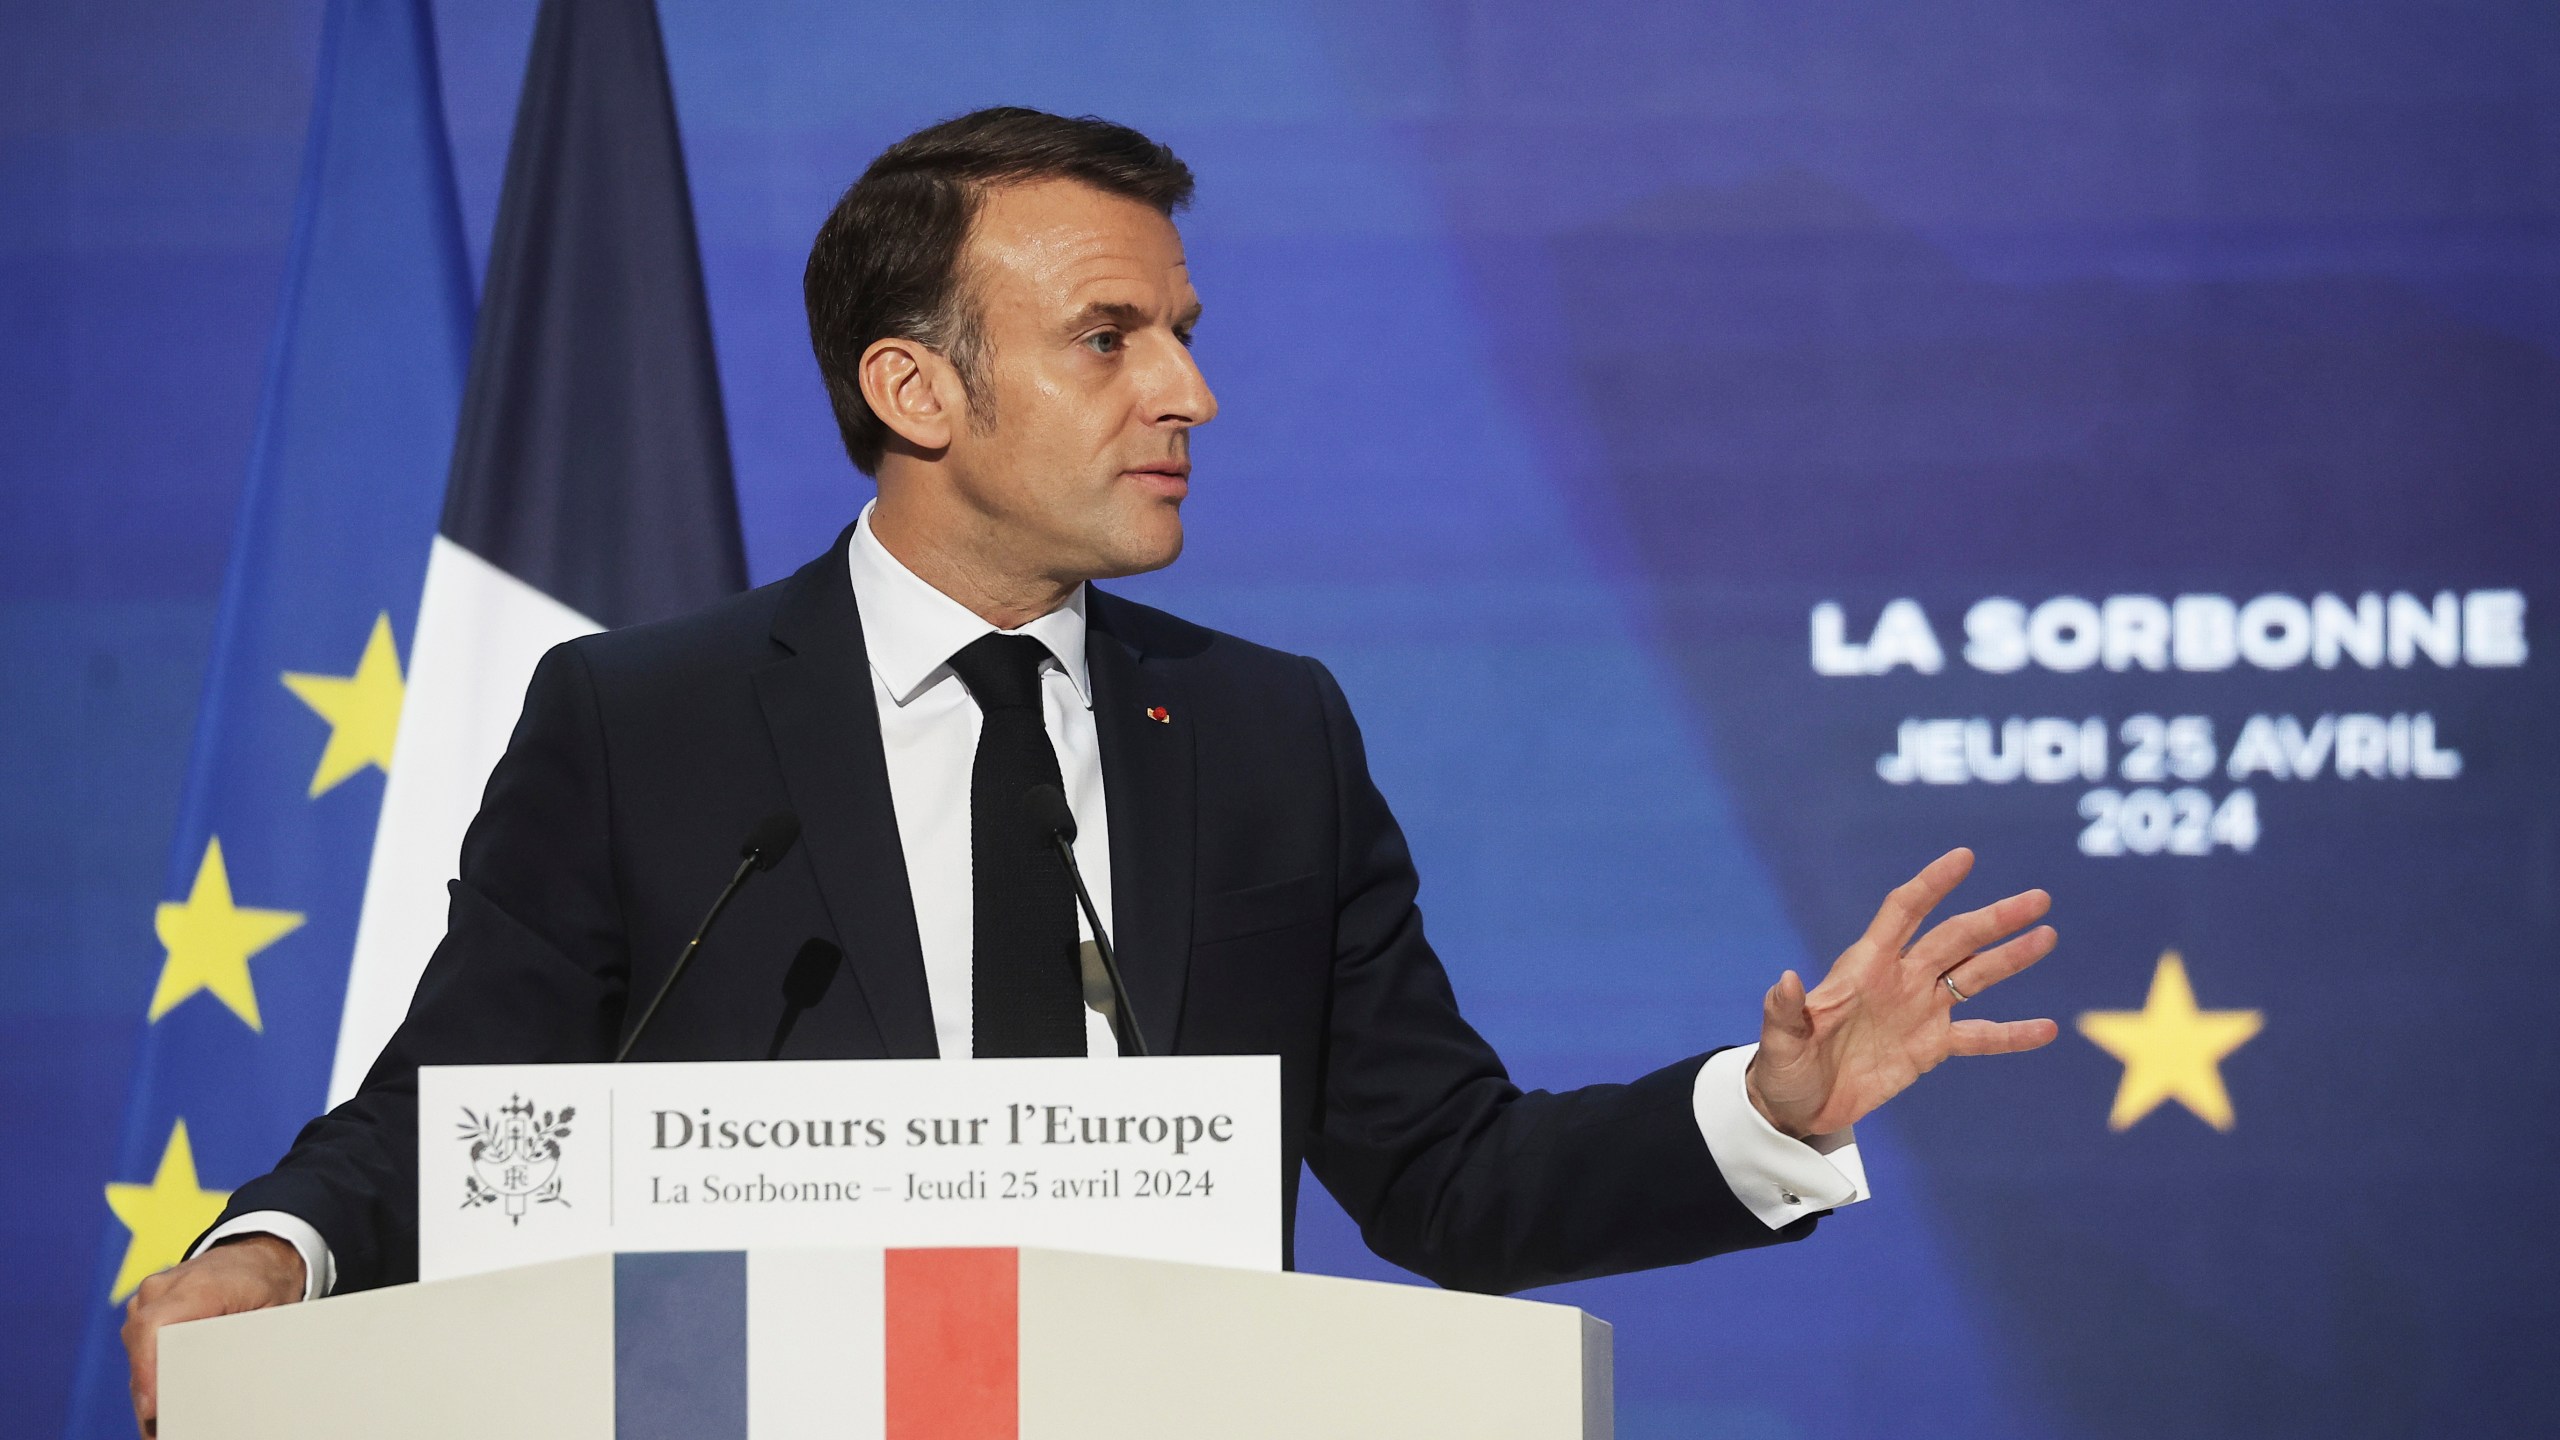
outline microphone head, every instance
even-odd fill
[[[837,945],[823,938],[811,937],[803,943],[787,970],[782,987],[786,1002],[793,1007],[805,1010],[818,1004],[830,987],[842,961],[842,951]]]
[[[1077,825],[1072,810],[1058,786],[1043,783],[1030,788],[1024,795],[1025,811],[1042,836],[1057,835],[1072,843],[1077,833]]]
[[[796,815],[790,812],[775,812],[758,821],[749,834],[741,849],[741,858],[754,858],[757,870],[770,870],[794,846],[801,827]]]

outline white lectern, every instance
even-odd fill
[[[1571,1307],[1359,1281],[1025,1248],[626,1253],[565,1260],[170,1327],[160,1341],[161,1436],[166,1440],[294,1440],[342,1437],[501,1440],[1147,1440],[1202,1437],[1610,1437],[1612,1433],[1610,1327]]]

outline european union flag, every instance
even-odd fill
[[[266,1169],[323,1101],[376,820],[404,697],[403,661],[438,520],[470,349],[473,306],[442,116],[431,23],[422,0],[332,0],[325,18],[319,75],[279,313],[165,892],[148,931],[165,956],[151,996],[114,1177],[105,1187],[96,1310],[84,1341],[68,1433],[80,1439],[131,1435],[119,1304],[148,1273],[177,1261],[220,1210],[229,1187]]]

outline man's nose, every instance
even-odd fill
[[[1153,424],[1186,428],[1207,424],[1217,414],[1218,404],[1190,348],[1175,342],[1170,345],[1166,360],[1158,369],[1148,407]]]

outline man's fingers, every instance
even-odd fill
[[[128,1348],[130,1369],[129,1390],[137,1424],[145,1437],[156,1436],[156,1348],[158,1321],[145,1301],[156,1292],[147,1280],[130,1302],[122,1336]]]
[[[1791,1036],[1802,1036],[1810,1034],[1810,1022],[1805,1005],[1805,989],[1798,973],[1791,969],[1784,973],[1778,982],[1764,996],[1764,1034],[1773,1033]]]
[[[222,1241],[202,1254],[142,1280],[129,1304],[122,1334],[129,1355],[129,1388],[139,1426],[146,1437],[156,1433],[158,1331],[168,1325],[299,1301],[305,1281],[302,1258],[288,1243],[270,1234]]]
[[[1866,940],[1900,953],[1932,910],[1967,876],[1975,860],[1972,850],[1960,846],[1937,858],[1909,881],[1891,891],[1866,932]]]
[[[1941,972],[1969,1000],[2034,964],[2051,952],[2058,940],[2057,932],[2049,925],[2042,925],[1990,949],[1979,951]]]
[[[1914,964],[1933,967],[1941,973],[1959,960],[2041,919],[2051,908],[2050,896],[2042,889],[2032,889],[1944,920],[1910,948],[1909,956]]]
[[[2005,1054],[2035,1049],[2052,1042],[2060,1033],[2057,1024],[2051,1018],[2016,1021],[1997,1021],[1968,1019],[1954,1022],[1950,1028],[1950,1054],[1964,1056],[1975,1056]]]

